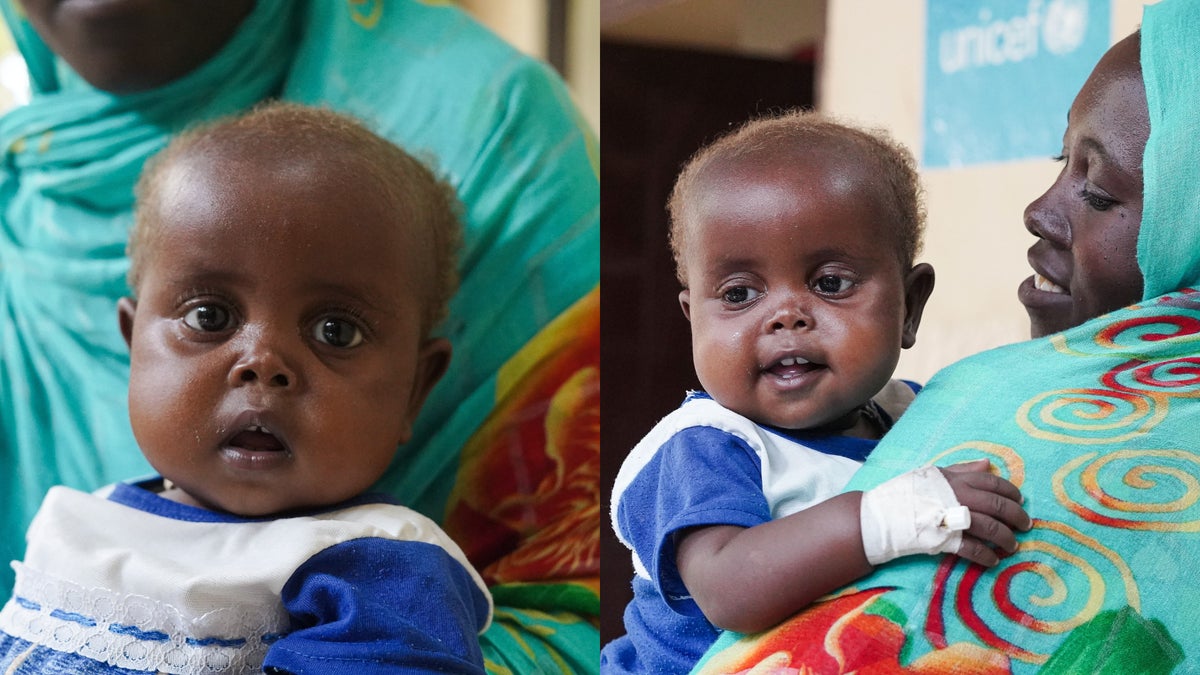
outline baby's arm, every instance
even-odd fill
[[[868,493],[848,492],[789,516],[747,528],[728,526],[697,527],[677,533],[677,564],[682,581],[708,620],[718,627],[748,634],[773,626],[821,596],[868,574],[873,568],[864,545],[864,521],[868,531],[884,532],[883,540],[893,545],[871,555],[876,563],[917,552],[936,553],[939,548],[914,550],[904,531],[913,529],[912,505],[891,499],[897,492],[894,486],[919,472],[911,472]],[[1022,498],[1013,484],[988,472],[988,461],[982,460],[939,470],[959,502],[971,511],[971,523],[961,539],[949,538],[952,551],[969,560],[989,567],[999,562],[991,544],[1010,552],[1017,546],[1013,530],[1028,530],[1032,522],[1019,504]],[[879,496],[885,497],[881,505],[890,509],[879,523],[872,503],[880,503]],[[877,542],[867,547],[881,549]]]

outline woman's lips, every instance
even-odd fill
[[[1053,293],[1068,294],[1065,289],[1039,273],[1035,272],[1033,276],[1033,285],[1036,290]]]
[[[1040,317],[1040,320],[1045,320],[1062,312],[1070,312],[1073,305],[1073,300],[1070,294],[1060,286],[1039,274],[1035,274],[1027,278],[1018,286],[1018,298],[1031,317]]]

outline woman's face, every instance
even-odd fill
[[[29,20],[45,43],[90,84],[105,91],[122,94],[155,88],[183,76],[206,61],[226,43],[254,5],[254,0],[169,0],[110,0],[103,2],[84,0],[20,0]]]
[[[1029,314],[1033,338],[1064,330],[1142,299],[1143,277],[1136,260],[1137,240],[1141,222],[1143,185],[1142,158],[1149,132],[1147,105],[1139,60],[1139,40],[1134,34],[1108,50],[1078,94],[1070,110],[1062,151],[1063,169],[1047,192],[1027,206],[1024,215],[1025,227],[1039,239],[1028,251],[1028,260],[1035,273],[1019,286],[1019,298]]]

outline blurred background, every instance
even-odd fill
[[[594,130],[599,131],[599,0],[457,0],[456,3],[516,47],[551,64],[566,80],[576,103]],[[0,112],[28,100],[29,88],[27,73],[7,31],[0,19]]]
[[[929,216],[923,256],[936,269],[937,281],[914,347],[903,354],[897,376],[924,382],[941,366],[984,349],[1028,338],[1028,320],[1015,295],[1019,282],[1031,274],[1025,252],[1035,239],[1023,228],[1022,209],[1049,187],[1060,167],[1049,159],[1059,153],[1070,102],[1105,49],[1137,28],[1143,2],[1137,0],[602,0],[600,32],[602,111],[606,127],[602,145],[603,422],[602,443],[605,518],[610,487],[625,454],[663,416],[679,405],[686,389],[699,387],[693,375],[688,327],[677,303],[678,290],[666,239],[666,199],[679,166],[704,142],[752,117],[795,106],[813,107],[864,125],[882,127],[912,150],[920,162]],[[603,526],[603,643],[624,633],[620,615],[631,594],[629,553],[615,538],[607,521]]]

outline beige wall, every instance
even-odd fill
[[[1029,337],[1027,316],[1016,298],[1017,284],[1031,273],[1024,256],[1035,239],[1022,227],[1023,208],[1051,184],[1060,167],[1047,159],[924,172],[929,218],[923,259],[936,267],[937,283],[918,336],[917,345],[902,356],[898,375],[926,382],[936,369],[971,353]],[[920,157],[921,141],[925,8],[925,0],[830,0],[826,9],[827,23],[818,104],[822,110],[888,129]],[[1142,0],[1113,0],[1113,42],[1131,32],[1140,20]]]
[[[605,37],[623,41],[715,51],[722,51],[762,57],[788,58],[795,49],[818,42],[823,28],[824,0],[679,0],[675,1],[646,1],[638,11],[616,12],[619,18],[603,28]]]

